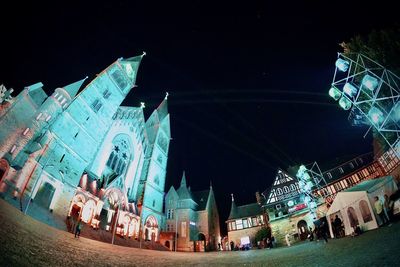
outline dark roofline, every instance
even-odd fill
[[[345,162],[340,164],[341,165],[336,165],[336,166],[332,168],[322,172],[322,174],[324,174],[332,171],[333,170],[334,170],[351,162],[358,158],[368,155],[372,154],[373,156],[373,152],[371,151],[372,152],[368,152],[357,156]],[[369,163],[365,163],[367,164],[363,166],[366,166],[373,162],[373,161]]]

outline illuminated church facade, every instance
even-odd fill
[[[158,241],[160,230],[165,221],[163,210],[164,190],[170,138],[170,117],[168,111],[167,96],[145,122],[143,107],[126,107],[121,104],[135,84],[138,69],[143,55],[126,59],[119,59],[100,73],[78,94],[79,90],[85,79],[57,89],[48,97],[41,82],[27,87],[14,98],[8,98],[0,104],[0,191],[3,196],[11,196],[20,201],[20,210],[26,212],[32,201],[51,212],[53,216],[74,221],[79,219],[95,228],[101,228],[114,231],[121,235],[137,238],[142,233],[142,239]]]

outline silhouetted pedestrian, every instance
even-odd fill
[[[79,237],[81,232],[82,226],[82,222],[80,219],[77,223],[75,230],[75,239],[78,235],[78,239]]]

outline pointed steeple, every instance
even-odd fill
[[[157,106],[157,111],[160,123],[168,114],[168,92],[166,92],[166,96],[165,97],[158,107]]]
[[[186,181],[185,171],[183,171],[183,174],[181,180],[180,187],[186,187],[187,186]]]
[[[142,59],[146,54],[144,51],[142,55],[129,58],[125,59],[121,59],[120,62],[130,80],[133,84],[135,84],[137,73],[140,63]]]
[[[230,213],[228,219],[228,220],[237,218],[238,212],[237,207],[234,200],[233,194],[231,194],[232,200]]]
[[[65,91],[67,91],[71,98],[74,98],[78,92],[80,88],[84,82],[88,77],[87,76],[83,79],[78,81],[63,87]]]
[[[190,191],[187,187],[185,172],[184,170],[182,177],[180,186],[177,191],[178,194],[180,199],[193,199]]]

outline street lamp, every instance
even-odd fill
[[[178,235],[178,215],[177,210],[176,208],[174,213],[175,215],[175,252],[177,252]]]

